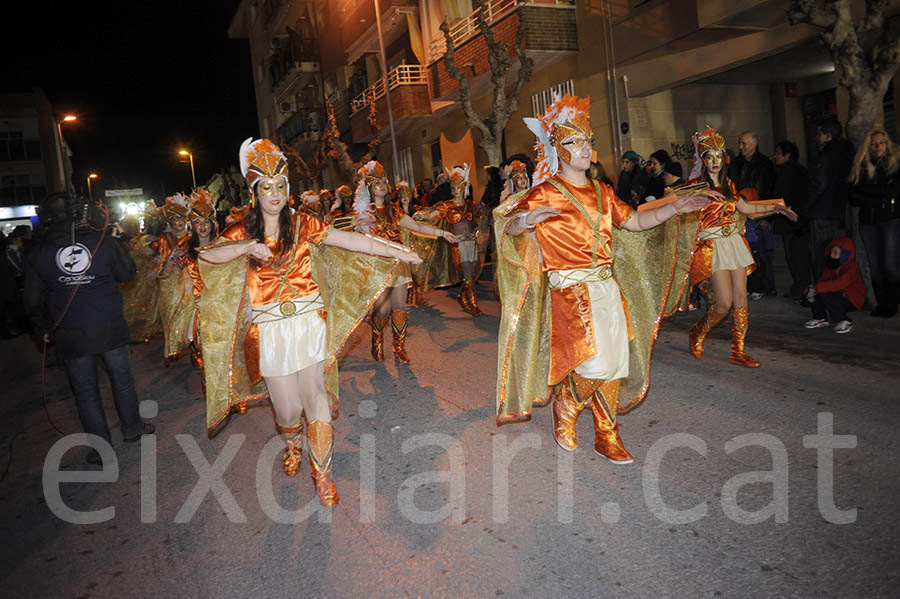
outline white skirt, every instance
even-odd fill
[[[577,269],[568,271],[552,271],[550,276],[551,286],[558,288],[564,288],[580,282],[586,285],[591,304],[591,313],[596,353],[575,368],[577,374],[586,378],[609,381],[627,377],[629,373],[629,342],[627,322],[622,302],[620,289],[612,277],[599,281],[590,276],[591,269]]]
[[[308,312],[274,321],[258,323],[260,356],[260,372],[263,377],[284,376],[297,372],[324,360],[326,356],[326,322],[315,309]]]
[[[726,237],[716,238],[713,239],[714,248],[713,265],[713,272],[721,270],[742,270],[755,263],[753,258],[744,241],[742,236],[738,233],[734,233]]]

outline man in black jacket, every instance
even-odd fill
[[[792,279],[792,285],[786,296],[798,300],[803,298],[804,290],[813,283],[809,251],[809,231],[807,201],[808,201],[809,175],[807,169],[798,162],[799,150],[793,142],[784,140],[776,144],[774,155],[776,177],[771,197],[784,199],[786,203],[792,207],[798,215],[798,219],[795,223],[785,219],[775,219],[775,231],[782,236],[786,260]]]
[[[815,165],[811,170],[811,185],[809,197],[808,211],[810,231],[810,248],[813,267],[813,280],[819,280],[825,268],[826,249],[831,240],[841,236],[838,230],[842,227],[848,194],[848,178],[854,153],[852,145],[846,140],[841,138],[842,126],[835,118],[830,117],[820,123],[816,131],[816,140],[819,152]]]
[[[738,139],[739,155],[729,167],[729,174],[739,190],[751,188],[756,191],[758,199],[769,199],[774,179],[774,167],[772,161],[758,151],[758,134],[753,131],[745,131]],[[775,295],[774,274],[771,249],[774,245],[774,235],[770,219],[761,219],[747,222],[747,236],[758,268],[748,278],[747,286],[753,299],[758,299],[765,295]]]
[[[84,431],[112,443],[99,392],[97,358],[102,357],[108,372],[124,440],[131,443],[154,431],[154,426],[141,421],[129,353],[130,334],[123,315],[122,298],[118,284],[135,278],[136,267],[125,246],[115,235],[104,232],[106,223],[97,207],[78,202],[65,194],[57,193],[49,196],[41,203],[39,217],[46,230],[43,238],[29,255],[25,283],[25,307],[36,333],[46,344],[55,339],[60,358],[64,362]],[[88,462],[99,463],[100,457],[95,448],[88,453]]]

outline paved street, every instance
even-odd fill
[[[900,483],[898,385],[900,381],[900,321],[855,316],[856,330],[846,335],[801,327],[809,312],[781,296],[752,302],[748,351],[764,364],[753,371],[728,364],[729,328],[721,325],[710,337],[702,362],[687,352],[687,333],[700,311],[666,321],[656,346],[650,395],[643,406],[621,419],[623,439],[637,460],[630,466],[613,466],[592,453],[590,414],[579,420],[580,450],[573,455],[558,451],[551,435],[549,408],[538,408],[531,423],[495,427],[494,394],[499,307],[486,287],[478,289],[484,315],[473,319],[459,310],[452,290],[429,293],[430,305],[410,312],[410,367],[368,359],[368,328],[359,331],[341,370],[341,418],[337,423],[334,468],[342,503],[333,510],[302,510],[316,504],[307,462],[294,479],[281,474],[280,459],[260,454],[273,435],[271,410],[261,407],[234,418],[220,436],[206,440],[199,378],[186,361],[162,368],[160,340],[132,347],[140,398],[156,402],[156,450],[123,444],[107,384],[103,389],[120,465],[116,482],[62,483],[60,496],[69,509],[87,511],[114,506],[114,517],[96,524],[69,524],[50,511],[41,473],[49,449],[60,437],[48,423],[41,406],[40,356],[24,337],[0,344],[6,387],[0,407],[0,474],[10,465],[0,485],[1,582],[4,597],[688,597],[896,597],[900,582],[898,543]],[[64,374],[53,366],[46,371],[49,414],[66,433],[80,430]],[[833,490],[817,491],[817,479],[828,480],[833,468],[803,437],[816,435],[818,418],[838,435],[855,435],[856,447],[834,449]],[[229,462],[215,493],[190,498],[198,478],[196,444],[207,462]],[[83,469],[84,448],[75,448],[63,457],[63,472]]]

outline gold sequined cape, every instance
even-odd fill
[[[194,307],[193,283],[187,269],[180,266],[173,266],[168,276],[158,279],[159,295],[159,316],[164,336],[164,356],[168,358],[176,356],[189,347],[189,335]]]
[[[549,287],[541,267],[540,248],[533,229],[515,237],[505,232],[516,214],[516,206],[531,190],[526,190],[511,196],[494,210],[494,228],[498,259],[498,284],[502,305],[498,350],[498,372],[496,394],[497,424],[530,419],[533,405],[544,405],[554,391],[550,384],[550,331],[551,313]],[[633,335],[629,347],[629,377],[623,380],[620,390],[619,414],[630,411],[645,398],[649,387],[651,356],[662,318],[672,315],[686,305],[691,259],[700,220],[695,213],[668,219],[664,224],[643,232],[612,228],[613,274],[627,301]]]
[[[128,248],[129,252],[136,265],[136,275],[134,279],[120,286],[123,299],[123,312],[133,341],[142,341],[148,339],[161,330],[158,311],[159,287],[156,275],[159,259],[151,245],[153,241],[146,235],[141,235],[129,241]]]
[[[422,259],[422,263],[411,267],[413,278],[417,287],[421,290],[425,290],[458,284],[462,279],[462,274],[453,261],[451,246],[445,239],[416,233],[407,229],[402,229],[403,243],[409,247]],[[446,229],[448,225],[446,220],[440,214],[430,218],[415,218],[416,222],[421,222],[437,228]],[[433,212],[433,208],[426,208],[420,211],[426,213]]]
[[[200,272],[205,285],[199,301],[200,327],[205,369],[208,435],[212,437],[219,431],[231,411],[267,399],[267,391],[263,380],[252,381],[250,371],[258,372],[258,364],[248,369],[244,340],[251,327],[251,304],[246,278],[248,258],[244,256],[227,263],[213,264],[199,259]],[[348,251],[340,248],[310,243],[312,274],[318,285],[326,311],[326,341],[325,384],[330,396],[332,411],[336,413],[338,405],[338,358],[346,341],[393,277],[396,263],[387,259]]]

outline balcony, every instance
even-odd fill
[[[276,96],[281,97],[300,79],[306,79],[305,75],[318,72],[320,56],[317,40],[301,38],[293,29],[287,28],[287,37],[281,40],[282,47],[270,57],[269,64],[273,90]]]
[[[525,54],[534,60],[534,70],[547,68],[565,56],[578,51],[576,16],[575,5],[541,1],[521,2],[517,0],[493,0],[482,9],[496,41],[505,43],[510,47],[509,56],[514,57],[514,46],[517,32],[521,26],[524,31]],[[456,64],[468,77],[473,98],[477,98],[491,91],[489,56],[487,44],[478,27],[476,10],[450,28],[450,35],[454,43]],[[458,82],[448,74],[444,65],[443,57],[446,51],[446,43],[443,32],[438,32],[428,46],[427,55],[435,100],[456,99]],[[513,69],[518,69],[518,61],[513,58]]]
[[[396,129],[403,130],[421,117],[430,117],[432,113],[428,81],[427,68],[420,65],[399,65],[388,73],[388,84]],[[376,121],[380,132],[388,123],[386,92],[383,79],[382,78],[351,100],[351,124],[354,142],[366,141],[372,137],[372,129],[368,121],[370,103],[374,101],[377,114]]]
[[[344,13],[341,24],[341,33],[344,49],[347,55],[346,64],[352,64],[366,53],[378,51],[378,44],[374,6],[372,0],[345,0],[345,6],[341,9]],[[396,41],[406,30],[407,14],[416,15],[418,8],[418,0],[379,0],[383,36],[386,47]]]
[[[298,110],[278,128],[277,132],[280,143],[293,143],[297,141],[317,141],[326,123],[327,116],[324,108],[303,108]]]

